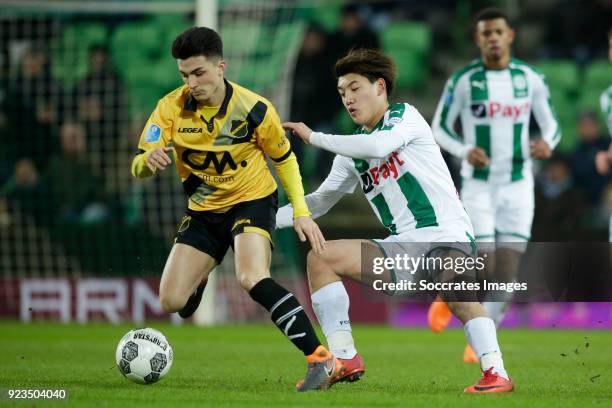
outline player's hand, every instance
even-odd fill
[[[473,166],[478,168],[488,166],[490,162],[490,160],[483,149],[478,147],[473,147],[475,148],[471,149],[467,157],[468,162]]]
[[[301,242],[305,242],[307,238],[315,253],[320,254],[325,250],[325,239],[317,224],[313,221],[311,217],[304,216],[294,219],[294,228]]]
[[[610,151],[600,151],[596,153],[595,160],[595,166],[598,173],[602,175],[607,175],[610,171]]]
[[[531,156],[536,159],[544,160],[550,158],[552,154],[552,151],[546,141],[542,139],[538,139],[530,142],[531,152]]]
[[[293,135],[297,136],[302,139],[304,143],[309,144],[310,142],[310,137],[313,132],[308,126],[301,122],[297,123],[293,122],[286,122],[282,123],[282,127],[287,130],[291,131]]]
[[[161,147],[155,149],[150,152],[146,160],[146,165],[152,172],[156,172],[156,170],[164,170],[167,166],[171,164],[171,159],[168,154],[174,149],[171,147]]]

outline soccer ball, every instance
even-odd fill
[[[157,382],[166,375],[172,366],[173,358],[173,351],[171,346],[164,335],[156,329],[149,328],[131,330],[121,338],[116,350],[116,363],[119,370],[124,376],[134,382],[141,384],[151,384]]]

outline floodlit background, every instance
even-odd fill
[[[612,66],[607,59],[607,31],[612,20],[612,4],[609,0],[389,1],[179,1],[4,1],[0,1],[0,297],[0,317],[27,321],[48,319],[65,321],[142,321],[148,318],[166,319],[156,300],[158,280],[185,207],[181,184],[173,168],[145,181],[132,179],[130,165],[143,125],[159,98],[182,84],[169,48],[176,35],[197,22],[216,25],[223,39],[228,68],[226,77],[271,99],[284,120],[300,120],[321,131],[350,134],[355,128],[342,108],[331,72],[332,63],[354,46],[379,47],[394,58],[400,71],[394,100],[410,102],[430,121],[448,75],[480,54],[471,40],[471,16],[484,6],[499,6],[510,14],[518,33],[513,54],[545,72],[562,129],[562,140],[552,160],[536,164],[536,212],[532,237],[534,241],[607,241],[612,195],[611,178],[597,175],[593,163],[595,151],[607,148],[610,138],[598,104],[599,96],[612,82]],[[242,292],[234,280],[230,256],[216,272],[215,291],[207,295],[210,309],[197,319],[204,323],[266,320],[266,314]],[[328,239],[386,236],[360,192],[346,198],[319,222]],[[307,300],[304,265],[306,246],[299,245],[292,231],[277,232],[272,273]],[[423,325],[426,306],[382,302],[373,305],[353,295],[353,320],[411,325]],[[313,190],[327,174],[333,157],[325,152],[305,147],[297,139],[292,146],[298,156],[307,192]],[[570,325],[597,325],[595,318],[571,318],[609,311],[608,305],[559,305],[538,324],[545,326],[569,317]],[[533,324],[533,316],[542,316],[536,304],[534,313],[510,313],[508,325]],[[456,181],[458,162],[446,156]]]

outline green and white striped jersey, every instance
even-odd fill
[[[463,160],[461,172],[462,177],[483,180],[498,184],[510,182],[532,177],[529,141],[529,124],[532,111],[539,126],[543,138],[552,149],[559,143],[561,135],[558,121],[550,100],[549,91],[542,74],[531,66],[516,59],[511,59],[509,67],[499,70],[487,69],[480,59],[455,72],[447,82],[433,121],[432,128],[436,140],[441,147]],[[475,146],[482,148],[490,158],[490,165],[483,168],[474,168],[467,160],[468,153]],[[453,129],[458,116],[460,116],[463,139]]]
[[[471,222],[459,199],[448,170],[427,122],[413,106],[403,103],[398,103],[391,106],[370,133],[360,127],[354,136],[331,135],[314,132],[309,141],[314,145],[338,154],[327,178],[315,192],[306,196],[306,201],[314,218],[324,214],[345,194],[352,193],[359,184],[380,222],[394,235],[426,227],[437,226],[441,228],[450,225],[464,225],[462,231],[472,232]],[[282,227],[291,225],[292,219],[290,205],[280,209],[277,215],[277,226]]]
[[[612,136],[612,85],[601,94],[600,99],[600,105],[602,112],[606,119],[610,136]]]

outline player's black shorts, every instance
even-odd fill
[[[233,245],[233,238],[237,235],[244,232],[254,232],[268,238],[273,248],[271,234],[275,228],[276,214],[278,207],[278,195],[276,191],[270,195],[263,198],[239,203],[228,211],[224,213],[216,213],[208,211],[196,211],[188,209],[180,224],[175,242],[186,244],[212,256],[218,263],[222,261],[229,247]]]

